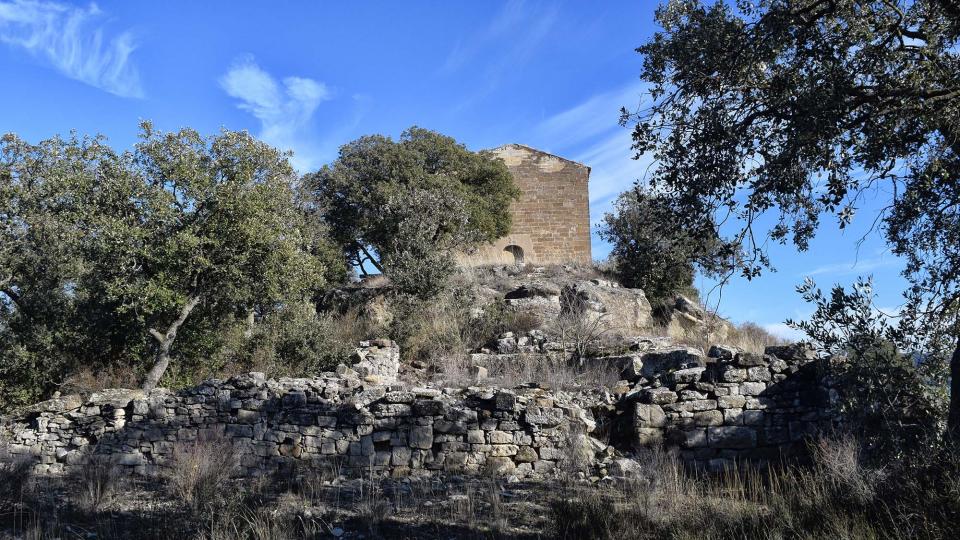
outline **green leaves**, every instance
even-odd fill
[[[52,389],[79,366],[133,363],[139,370],[158,345],[149,330],[165,335],[176,329],[188,343],[212,344],[222,325],[247,312],[267,313],[285,304],[312,300],[343,265],[330,259],[331,248],[322,228],[316,227],[297,193],[298,183],[285,155],[243,132],[225,131],[207,138],[190,129],[165,134],[144,123],[141,141],[132,152],[116,154],[98,138],[54,138],[33,146],[9,134],[0,145],[0,356],[0,385],[10,390],[2,394],[36,397]],[[181,360],[201,356],[210,350],[204,345],[179,350]],[[201,299],[196,310],[188,309],[192,297]]]
[[[732,201],[746,231],[764,211],[778,212],[788,226],[773,231],[774,240],[788,240],[805,249],[822,213],[836,213],[841,226],[853,219],[848,210],[882,179],[898,184],[910,177],[901,165],[936,145],[936,135],[947,133],[960,114],[960,59],[957,53],[957,27],[935,2],[890,2],[866,4],[847,2],[741,1],[735,6],[691,0],[673,0],[657,11],[662,30],[637,50],[645,56],[642,77],[652,84],[652,105],[635,115],[625,115],[625,122],[635,121],[634,138],[636,152],[653,152],[659,163],[651,178],[657,187],[684,196],[690,209],[696,204],[714,210]],[[743,236],[747,250],[764,251],[764,242]]]
[[[600,233],[601,237],[612,244],[611,257],[623,285],[642,289],[653,303],[669,303],[678,294],[692,286],[695,268],[709,275],[718,275],[731,270],[736,262],[737,251],[734,246],[723,244],[715,233],[712,220],[709,215],[687,215],[677,210],[676,202],[665,196],[637,188],[620,195],[614,206],[614,212],[606,214]]]
[[[403,291],[421,296],[429,295],[442,287],[453,268],[455,254],[505,235],[510,229],[509,204],[520,195],[505,165],[488,154],[471,152],[453,139],[425,129],[412,127],[396,142],[379,135],[363,137],[341,147],[338,161],[310,176],[308,181],[333,237],[341,245],[349,264],[365,272],[364,265],[369,263],[390,277],[395,287]]]

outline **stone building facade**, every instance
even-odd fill
[[[592,262],[591,249],[588,184],[590,168],[582,164],[519,144],[507,144],[491,151],[505,162],[521,192],[520,199],[511,206],[513,221],[511,233],[490,245],[481,247],[475,252],[461,257],[461,262],[468,265],[529,263],[540,264],[588,263]]]

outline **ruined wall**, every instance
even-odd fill
[[[613,388],[575,392],[549,391],[534,383],[511,389],[479,386],[460,389],[407,386],[396,381],[400,352],[390,340],[378,340],[359,347],[351,365],[315,378],[267,380],[258,372],[210,382],[182,391],[107,390],[85,399],[72,395],[40,403],[1,420],[0,442],[12,455],[34,459],[38,473],[60,474],[87,463],[90,456],[104,456],[133,474],[157,474],[180,446],[202,438],[225,439],[240,457],[243,475],[256,475],[296,465],[329,464],[354,473],[428,474],[434,471],[479,472],[535,478],[550,474],[567,458],[586,463],[602,477],[616,454],[604,441],[626,454],[645,447],[664,446],[694,466],[716,470],[746,462],[764,463],[802,455],[807,437],[834,424],[831,401],[835,397],[819,373],[811,350],[800,346],[768,348],[765,356],[714,346],[706,357],[697,349],[677,348],[641,350],[656,343],[637,341],[634,354],[593,360],[621,369],[622,380]],[[553,348],[542,340],[509,335],[498,340],[499,355],[476,355],[508,361],[522,351],[532,354]]]
[[[512,204],[513,227],[509,235],[469,256],[462,257],[462,262],[469,264],[514,264],[514,255],[504,249],[514,245],[522,248],[524,261],[536,264],[588,263],[592,261],[591,250],[588,183],[590,168],[584,165],[521,145],[509,144],[491,151],[506,163],[522,193],[520,199]]]
[[[715,345],[705,359],[697,349],[683,349],[626,357],[624,376],[636,382],[617,405],[625,413],[621,433],[627,435],[626,443],[636,447],[664,446],[678,450],[684,461],[715,470],[745,461],[766,462],[795,458],[805,454],[807,437],[834,426],[837,421],[832,404],[838,397],[821,373],[812,349],[803,345],[767,347],[764,355],[740,352]]]
[[[407,388],[392,381],[398,366],[398,350],[392,342],[377,341],[360,349],[361,364],[316,378],[268,380],[254,372],[222,381],[214,380],[181,392],[121,390],[106,391],[83,401],[75,396],[44,402],[4,420],[0,437],[13,455],[35,459],[37,472],[58,474],[85,463],[89,455],[104,455],[132,473],[152,475],[171,459],[175,445],[203,438],[227,438],[240,456],[243,472],[251,476],[300,463],[336,462],[338,467],[365,473],[373,469],[400,475],[441,470],[471,472],[489,471],[531,477],[550,473],[561,457],[573,425],[590,421],[584,411],[575,405],[562,403],[537,390]]]

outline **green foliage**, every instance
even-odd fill
[[[656,185],[683,193],[688,204],[701,203],[701,208],[733,204],[748,223],[765,210],[778,208],[782,222],[772,231],[775,239],[790,237],[803,249],[814,232],[821,212],[836,212],[842,226],[849,222],[863,190],[882,178],[906,183],[896,202],[906,201],[919,178],[902,168],[918,159],[931,164],[953,148],[960,97],[956,23],[937,1],[871,3],[861,8],[857,2],[810,3],[786,1],[740,0],[736,9],[722,1],[708,5],[696,0],[671,0],[656,13],[663,30],[638,49],[644,56],[643,78],[650,82],[654,106],[635,116],[634,142],[637,152],[654,151],[660,161],[652,176]],[[735,190],[748,188],[741,204]]]
[[[620,195],[614,205],[614,212],[605,214],[600,236],[612,244],[611,259],[620,282],[626,286],[643,289],[653,304],[671,304],[676,295],[691,290],[697,268],[709,275],[720,275],[734,259],[735,252],[721,243],[710,221],[690,219],[675,208],[674,201],[666,197],[637,188]]]
[[[371,264],[391,278],[393,285],[402,292],[425,298],[442,288],[455,267],[454,255],[505,235],[510,229],[509,205],[519,194],[505,165],[488,154],[471,152],[453,139],[428,130],[413,127],[403,133],[398,142],[379,135],[363,137],[341,147],[338,160],[313,175],[310,180],[319,207],[323,209],[333,237],[341,246],[350,264],[365,272],[364,264]]]
[[[770,265],[767,255],[768,239],[807,249],[824,215],[833,215],[840,230],[848,226],[867,197],[879,197],[870,206],[882,209],[868,219],[879,224],[894,253],[907,259],[904,317],[915,336],[939,347],[946,340],[955,350],[950,426],[960,440],[960,188],[960,7],[948,0],[893,0],[885,2],[768,0],[717,2],[670,0],[656,12],[662,29],[638,49],[644,58],[642,78],[649,83],[651,104],[635,114],[622,110],[622,123],[634,123],[633,137],[636,154],[652,153],[657,163],[649,177],[652,185],[674,197],[689,216],[715,216],[729,225],[730,241],[742,245],[750,256],[739,262],[748,279]],[[754,225],[772,222],[776,224],[764,232]]]
[[[87,198],[103,180],[125,167],[124,157],[115,153],[99,138],[57,137],[32,145],[11,134],[0,137],[0,409],[32,402],[56,388],[69,371],[81,362],[107,359],[115,356],[109,326],[98,324],[101,320],[87,309],[92,297],[80,284],[90,268],[82,249],[85,236],[84,223],[101,210]]]
[[[235,320],[250,313],[269,314],[286,302],[299,302],[317,297],[329,279],[341,280],[346,269],[313,212],[298,195],[296,179],[285,155],[244,133],[225,131],[208,139],[189,129],[163,135],[144,123],[140,142],[132,152],[117,154],[99,138],[53,138],[33,146],[9,134],[0,141],[0,388],[0,407],[33,401],[52,391],[73,371],[128,364],[141,373],[151,366],[143,361],[152,354],[156,358],[146,381],[156,384],[173,354],[184,363],[179,376],[204,371],[196,366],[223,345],[223,334]]]
[[[946,362],[942,352],[921,349],[922,343],[909,340],[913,333],[889,323],[888,318],[873,307],[872,282],[861,280],[849,291],[837,285],[827,297],[809,279],[797,289],[807,301],[815,305],[815,311],[807,321],[787,323],[808,334],[831,359],[826,365],[837,384],[841,399],[839,411],[850,429],[857,434],[872,460],[904,459],[916,452],[940,445],[944,426],[947,396],[945,392]]]
[[[259,323],[250,339],[246,340],[246,347],[242,354],[246,357],[241,362],[265,371],[271,376],[292,376],[297,377],[314,376],[325,371],[333,371],[339,363],[346,363],[360,340],[371,338],[356,317],[348,313],[339,317],[328,314],[318,314],[311,305],[302,304],[292,306],[271,314]]]

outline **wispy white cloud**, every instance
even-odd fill
[[[105,15],[93,2],[85,8],[58,3],[29,0],[14,0],[9,2],[0,2],[0,42],[24,50],[48,63],[63,75],[122,97],[142,98],[144,94],[138,70],[131,57],[137,46],[132,32],[125,31],[110,36],[103,25],[98,23]]]
[[[599,223],[612,204],[618,194],[631,188],[636,181],[644,179],[653,161],[650,156],[643,156],[638,160],[633,159],[631,132],[618,124],[620,108],[634,106],[640,101],[644,87],[638,83],[594,95],[571,107],[546,118],[533,129],[532,136],[535,144],[549,151],[560,153],[591,167],[590,188],[591,213],[593,224]]]
[[[893,256],[877,257],[820,266],[809,271],[803,272],[799,275],[812,277],[819,275],[837,275],[835,276],[862,274],[878,269],[900,265],[903,262]]]
[[[601,135],[615,133],[619,134],[624,131],[618,124],[621,107],[634,105],[640,100],[644,87],[642,83],[628,85],[622,88],[597,94],[570,108],[553,115],[540,123],[535,130],[535,136],[545,140],[558,147],[567,147],[593,139]]]
[[[325,84],[309,78],[290,76],[278,81],[256,63],[252,56],[244,56],[236,61],[220,80],[220,85],[228,95],[239,100],[238,107],[248,112],[261,122],[260,138],[276,147],[295,152],[291,162],[298,170],[308,170],[316,167],[325,154],[313,141],[309,129],[310,122],[319,104],[332,98],[332,93]]]
[[[555,3],[542,4],[525,0],[510,0],[503,6],[490,23],[475,34],[460,38],[448,55],[440,70],[442,74],[452,75],[481,57],[486,63],[470,67],[481,73],[483,82],[474,94],[462,100],[458,108],[466,108],[496,89],[507,72],[519,72],[535,53],[553,28],[558,18],[559,8]]]

